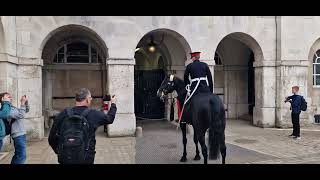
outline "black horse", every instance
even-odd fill
[[[209,129],[209,159],[217,160],[220,152],[222,157],[222,164],[225,164],[226,153],[225,136],[225,111],[224,106],[220,98],[216,95],[212,93],[200,93],[193,96],[190,101],[190,105],[185,107],[180,123],[180,126],[182,131],[184,148],[183,155],[180,161],[183,162],[187,161],[186,145],[187,143],[186,131],[187,123],[189,123],[193,126],[194,132],[194,142],[196,146],[196,155],[194,160],[200,160],[198,145],[198,141],[200,143],[204,160],[204,164],[207,164],[208,155],[207,148],[205,141],[205,135],[207,130]],[[180,79],[174,75],[170,75],[165,78],[162,83],[157,93],[157,94],[162,100],[168,93],[172,93],[175,89],[178,94],[177,98],[181,105],[181,108],[184,103],[187,92],[185,87],[185,83]]]

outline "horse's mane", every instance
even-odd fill
[[[185,88],[186,84],[185,86],[184,80],[183,80],[176,76],[174,76],[174,82],[176,83],[177,89],[180,89]]]

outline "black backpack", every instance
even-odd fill
[[[5,127],[6,135],[11,135],[11,131],[13,122],[17,120],[15,119],[10,119],[12,120],[4,119],[3,120]]]
[[[67,110],[67,116],[61,124],[60,129],[58,135],[58,158],[59,162],[66,164],[80,164],[85,162],[88,153],[90,141],[89,124],[86,117],[90,111],[88,108],[83,111],[81,115],[74,114],[73,110],[69,107]]]
[[[303,97],[303,96],[300,97],[302,98],[301,105],[301,109],[302,111],[306,111],[307,109],[307,103]]]

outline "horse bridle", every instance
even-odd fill
[[[174,78],[174,76],[172,73],[169,78],[169,82],[173,82]],[[161,93],[160,99],[163,99],[164,95],[165,97],[163,90]],[[164,79],[161,84],[160,87],[162,87],[166,79]],[[158,88],[157,95],[159,93],[159,89]],[[172,98],[171,98],[169,99],[174,99]]]

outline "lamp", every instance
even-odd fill
[[[152,34],[150,38],[151,40],[151,41],[148,46],[148,51],[152,53],[156,51],[156,46],[154,42],[154,38]]]
[[[156,48],[154,44],[150,44],[148,47],[148,51],[152,53],[156,51]]]

